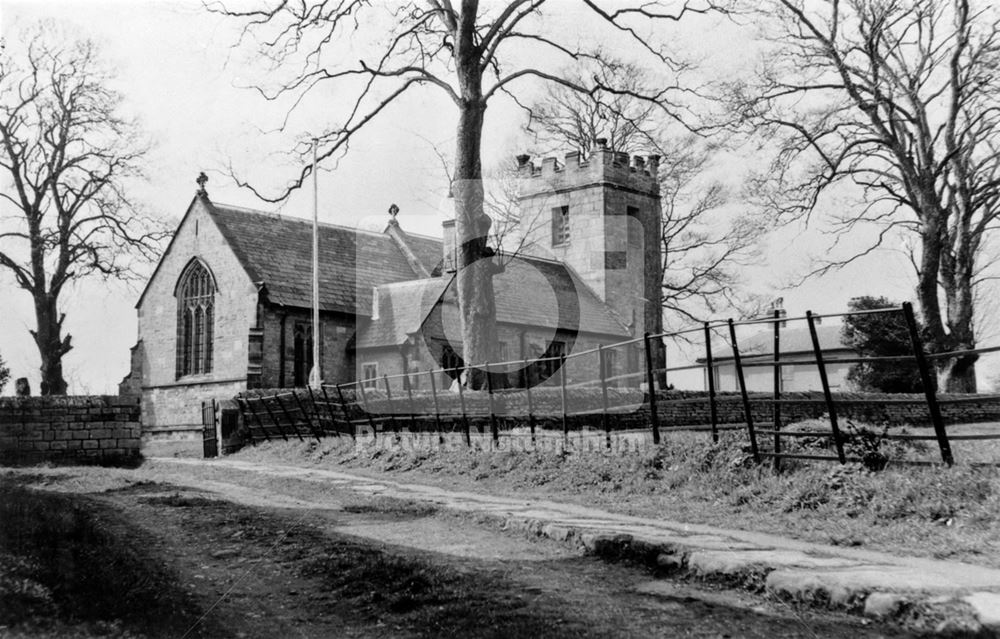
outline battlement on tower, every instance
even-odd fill
[[[611,150],[599,143],[586,158],[578,151],[567,153],[562,161],[555,157],[544,158],[539,166],[534,164],[528,155],[517,156],[518,166],[518,176],[521,180],[520,191],[522,198],[569,189],[598,184],[611,184],[655,195],[659,194],[658,174],[660,155],[641,156]]]

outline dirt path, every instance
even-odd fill
[[[201,604],[204,620],[192,626],[189,636],[270,637],[409,637],[413,636],[512,637],[688,636],[693,637],[858,637],[897,636],[845,616],[799,611],[779,602],[659,580],[634,567],[609,564],[573,553],[561,545],[504,533],[465,517],[436,512],[433,507],[375,497],[294,479],[273,480],[266,490],[238,472],[206,478],[154,466],[133,471],[55,469],[25,477],[37,486],[85,494],[115,508],[152,539],[157,554],[177,572],[182,587]]]

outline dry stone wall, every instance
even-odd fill
[[[0,398],[0,464],[31,464],[43,462],[134,466],[141,461],[141,437],[140,406],[138,398],[110,396]]]

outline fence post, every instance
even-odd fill
[[[321,436],[313,425],[297,393],[293,389],[292,393],[299,410],[310,431],[317,440],[317,441],[321,441]]]
[[[606,448],[611,450],[611,439],[609,418],[608,411],[608,402],[606,376],[605,358],[604,345],[598,344],[599,374],[602,396],[602,425],[604,429],[606,438]]]
[[[464,429],[464,435],[467,447],[471,447],[471,440],[470,427],[465,402],[462,376],[457,367],[454,370],[458,384],[459,397]]]
[[[773,352],[773,396],[774,448],[773,469],[780,472],[781,460],[779,456],[781,452],[781,440],[780,436],[781,422],[781,408],[780,401],[782,389],[781,385],[780,344],[781,311],[775,308],[774,313]]]
[[[270,441],[270,436],[260,417],[254,408],[252,404],[248,395],[245,400],[248,408],[254,417],[258,424],[263,434],[266,441]]]
[[[312,406],[314,419],[315,418],[318,430],[322,435],[327,433],[322,424],[322,416],[317,405],[315,395],[311,386],[306,386]]]
[[[527,372],[529,368],[529,362],[525,358],[522,370],[522,378],[525,383],[525,389],[527,398],[529,426],[532,446],[536,441],[536,424],[533,406],[533,401],[531,391],[531,386],[529,376]]]
[[[651,337],[649,332],[644,332],[644,344],[646,368],[646,372],[649,400],[649,404],[653,442],[657,446],[660,442],[660,436],[655,383],[655,378],[653,370],[653,363],[650,342]]]
[[[560,362],[560,371],[561,405],[562,425],[564,440],[564,449],[568,442],[568,436],[569,432],[567,414],[566,371],[566,355],[562,354]]]
[[[342,390],[341,384],[337,384],[336,387],[338,395],[345,421],[346,429],[348,430],[352,440],[356,440],[356,434],[350,416]],[[373,437],[374,435],[374,429],[373,431]]]
[[[438,440],[439,446],[444,445],[444,440],[440,418],[439,402],[436,389],[435,371],[429,369],[428,374],[430,379],[432,394],[434,409],[434,414],[436,431],[438,435]]]
[[[415,433],[419,431],[416,419],[416,414],[409,373],[405,372],[403,378],[408,400],[408,406],[410,413],[410,419],[411,427]]]
[[[243,400],[239,395],[235,399],[240,415],[241,419],[247,430],[246,432],[250,434],[250,442],[252,445],[256,445],[256,441],[254,439],[252,435],[252,429],[250,426],[243,404]]]
[[[484,365],[488,396],[490,427],[491,425],[491,436],[494,447],[498,447],[498,426],[495,411],[495,404],[493,382],[493,377],[490,368],[490,363],[488,361]]]
[[[330,418],[330,423],[335,435],[339,437],[340,433],[336,426],[336,418],[333,406],[331,400],[330,400],[325,386],[321,385],[320,388],[322,392],[325,405]]]
[[[830,389],[821,347],[819,341],[812,312],[807,310],[806,317],[817,365],[825,401],[830,418],[831,429],[833,434],[835,446],[838,458],[841,464],[845,464],[846,460],[834,402]]]
[[[284,403],[276,393],[275,398],[279,407],[284,415],[289,421],[294,430],[295,435],[299,438],[300,441],[305,441],[298,426],[289,413]]]
[[[908,329],[914,354],[919,371],[928,407],[943,461],[950,466],[954,464],[954,459],[936,395],[936,387],[935,380],[931,377],[929,368],[917,328],[912,306],[909,302],[904,302],[903,307],[903,312]]]
[[[265,409],[285,441],[289,441],[285,431],[284,427],[274,414],[263,395],[260,400]],[[300,441],[301,439],[301,435],[299,435]],[[280,406],[280,399],[279,404]]]
[[[397,444],[400,440],[400,433],[398,423],[393,412],[391,391],[387,376],[388,375],[383,374],[383,379],[387,397],[387,409],[390,421],[395,437]]]
[[[373,437],[373,443],[377,441],[377,425],[376,425],[367,399],[367,395],[365,391],[365,381],[355,381],[355,402],[357,405],[357,395],[360,394],[363,404],[363,410],[365,413],[372,431]],[[373,384],[376,382],[373,378]]]
[[[318,432],[322,435],[326,435],[326,430],[323,426],[322,421],[323,418],[316,403],[316,398],[314,393],[312,387],[307,385],[306,387],[312,407],[313,417],[317,426]]]
[[[705,345],[706,351],[706,371],[709,396],[711,432],[713,442],[718,443],[718,415],[717,411],[714,367],[711,340],[711,331],[709,322],[704,322]]]
[[[734,359],[734,363],[741,394],[744,411],[753,458],[756,463],[761,462],[754,426],[751,406],[746,386],[743,368],[738,346],[734,321],[730,318],[728,323]]]

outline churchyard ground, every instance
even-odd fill
[[[894,465],[875,473],[857,464],[784,460],[783,472],[775,474],[770,463],[753,464],[743,431],[728,431],[714,445],[706,432],[666,432],[659,448],[640,438],[631,445],[603,452],[603,434],[597,432],[564,455],[557,447],[538,446],[534,451],[511,445],[505,450],[488,450],[488,438],[480,438],[482,450],[468,451],[457,436],[442,448],[425,439],[418,445],[391,445],[391,434],[383,438],[382,445],[354,446],[345,438],[272,443],[246,448],[233,458],[250,461],[346,470],[356,474],[527,499],[548,499],[596,507],[618,513],[784,535],[813,542],[866,548],[904,555],[956,560],[1000,568],[1000,467],[970,464],[1000,461],[1000,444],[995,440],[953,442],[956,457],[967,461],[953,467]],[[881,449],[891,459],[934,456],[933,442],[884,442]],[[997,433],[1000,423],[949,427],[952,433]],[[795,430],[829,428],[821,419],[794,425]],[[808,446],[830,446],[822,437],[811,443],[802,439],[803,452],[825,452]]]
[[[2,473],[0,555],[7,567],[1,586],[3,635],[13,637],[354,637],[571,637],[679,635],[697,637],[854,637],[899,636],[898,632],[847,615],[803,609],[784,602],[677,581],[651,595],[647,587],[654,576],[639,567],[606,563],[550,541],[501,532],[489,524],[424,505],[358,494],[293,478],[267,480],[233,469],[188,467],[154,460],[132,470],[70,467],[11,470]]]

